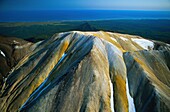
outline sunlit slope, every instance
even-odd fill
[[[169,64],[170,48],[169,44],[158,42],[151,40],[147,40],[141,37],[137,36],[100,31],[98,32],[84,32],[75,31],[71,32],[68,32],[56,34],[52,37],[46,40],[34,44],[29,47],[33,50],[21,60],[15,67],[4,82],[4,84],[0,94],[0,109],[5,112],[23,111],[34,112],[44,112],[48,111],[61,112],[70,112],[83,111],[92,112],[99,111],[110,112],[108,111],[123,112],[133,111],[142,112],[148,112],[152,111],[159,112],[168,112],[170,109],[168,106],[170,102],[170,83],[169,81],[170,77]]]

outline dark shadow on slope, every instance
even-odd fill
[[[82,24],[77,27],[78,28],[76,28],[72,30],[81,31],[98,31],[98,29],[94,27],[87,22],[86,22]]]

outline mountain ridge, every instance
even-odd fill
[[[74,31],[70,32],[67,32],[56,34],[52,37],[46,40],[33,44],[30,48],[33,50],[17,64],[4,83],[0,96],[1,106],[0,104],[0,109],[4,111],[60,111],[62,112],[67,111],[75,112],[74,111],[107,111],[125,112],[129,111],[146,112],[153,111],[160,112],[158,111],[168,112],[170,109],[168,105],[170,104],[170,88],[169,90],[170,83],[168,79],[170,78],[169,64],[170,48],[169,44],[148,40],[138,36],[101,31],[97,32],[87,32]]]

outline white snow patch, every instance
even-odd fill
[[[82,35],[86,35],[93,36],[94,33],[95,35],[95,32],[86,32],[76,31],[72,31],[73,33],[77,33]]]
[[[117,42],[117,40],[115,38],[111,37],[110,37],[113,41]]]
[[[73,31],[71,32],[76,33],[84,35],[86,33],[79,31]]]
[[[15,49],[22,49],[24,47],[22,46],[15,46]]]
[[[131,40],[135,42],[142,47],[144,49],[149,50],[149,48],[152,49],[154,48],[154,43],[151,41],[144,39],[131,38],[133,39]]]
[[[109,42],[112,46],[112,49],[114,52],[115,53],[121,56],[122,56],[122,51],[114,45]]]
[[[37,42],[30,47],[30,48],[32,51],[36,49],[38,45],[40,45],[44,40]]]
[[[166,45],[170,47],[170,44],[166,44]]]
[[[14,40],[13,39],[13,43],[18,44],[16,43],[20,43],[18,41]]]
[[[4,81],[5,83],[7,80],[7,78],[5,78]]]
[[[113,44],[112,43],[101,38],[101,40],[105,41],[106,42],[112,46],[111,48],[113,52],[114,50],[114,54],[115,53],[119,55],[122,56],[122,51]]]
[[[60,64],[67,55],[67,54],[64,53],[60,59],[57,64]]]
[[[32,44],[30,43],[28,43],[20,46],[16,45],[15,48],[16,49],[21,49],[29,46],[30,45]]]
[[[63,32],[59,33],[59,35],[61,36],[65,33]]]
[[[4,56],[5,58],[6,56],[4,52],[0,50],[0,54]]]
[[[125,41],[128,41],[128,39],[121,36],[120,37],[121,39]]]
[[[114,107],[113,94],[113,85],[110,79],[110,84],[111,96],[110,100],[111,104],[111,108],[112,112],[114,112]]]
[[[129,91],[128,81],[126,77],[126,92],[128,100],[129,108],[129,112],[136,112],[134,101],[134,99],[130,96]]]

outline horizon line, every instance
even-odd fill
[[[101,11],[161,11],[159,12],[163,11],[161,12],[166,12],[170,11],[170,9],[168,10],[151,10],[137,9],[47,9],[49,10],[45,9],[35,9],[27,10],[29,9],[25,10],[20,10],[16,9],[18,10],[0,10],[0,12],[2,12],[9,11],[7,12],[12,11],[10,12],[19,11],[87,11],[85,10],[94,11],[98,11],[96,10]]]

